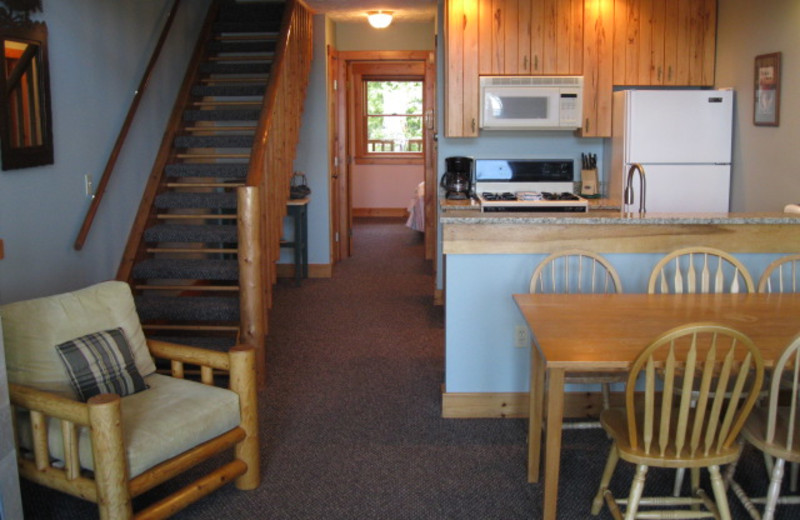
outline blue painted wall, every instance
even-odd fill
[[[445,308],[446,314],[445,384],[447,392],[527,392],[529,387],[530,349],[514,347],[514,328],[526,323],[512,299],[512,294],[528,292],[530,277],[536,266],[547,255],[447,255],[446,260],[447,283]],[[651,271],[663,254],[610,254],[606,257],[620,274],[624,291],[628,293],[647,293],[647,282]],[[756,281],[764,268],[780,254],[741,254],[735,256],[740,259]],[[635,321],[637,316],[619,316],[621,320]],[[587,387],[573,384],[569,389],[576,391]]]
[[[90,202],[84,191],[84,175],[90,174],[97,184],[168,13],[173,0],[84,0],[80,1],[44,0],[43,11],[36,18],[46,22],[49,30],[50,72],[55,158],[54,165],[0,172],[0,237],[4,240],[6,257],[0,262],[0,303],[69,290],[114,277],[148,176],[210,0],[194,0],[182,3],[160,61],[146,93],[85,247],[79,252],[72,247]]]

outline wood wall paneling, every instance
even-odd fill
[[[584,105],[583,110],[584,122],[581,132],[583,137],[606,136],[611,135],[611,109],[613,85],[614,15],[614,3],[601,0],[585,0],[584,9],[582,72],[584,79]]]

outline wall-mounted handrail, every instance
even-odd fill
[[[174,19],[180,0],[174,0],[173,4],[139,85],[134,95],[126,117],[93,196],[89,208],[74,244],[74,249],[81,250],[85,242],[113,171],[117,160],[123,146],[141,100],[152,76],[153,70],[160,54]]]

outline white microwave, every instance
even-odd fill
[[[481,76],[480,81],[480,128],[487,130],[573,130],[582,127],[582,106],[583,76]]]

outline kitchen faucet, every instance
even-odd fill
[[[646,211],[645,205],[646,191],[646,180],[645,171],[642,165],[638,163],[633,163],[630,167],[628,171],[626,185],[624,191],[624,201],[625,205],[632,205],[634,201],[632,183],[634,170],[639,171],[640,185],[640,196],[639,213],[643,215]]]

